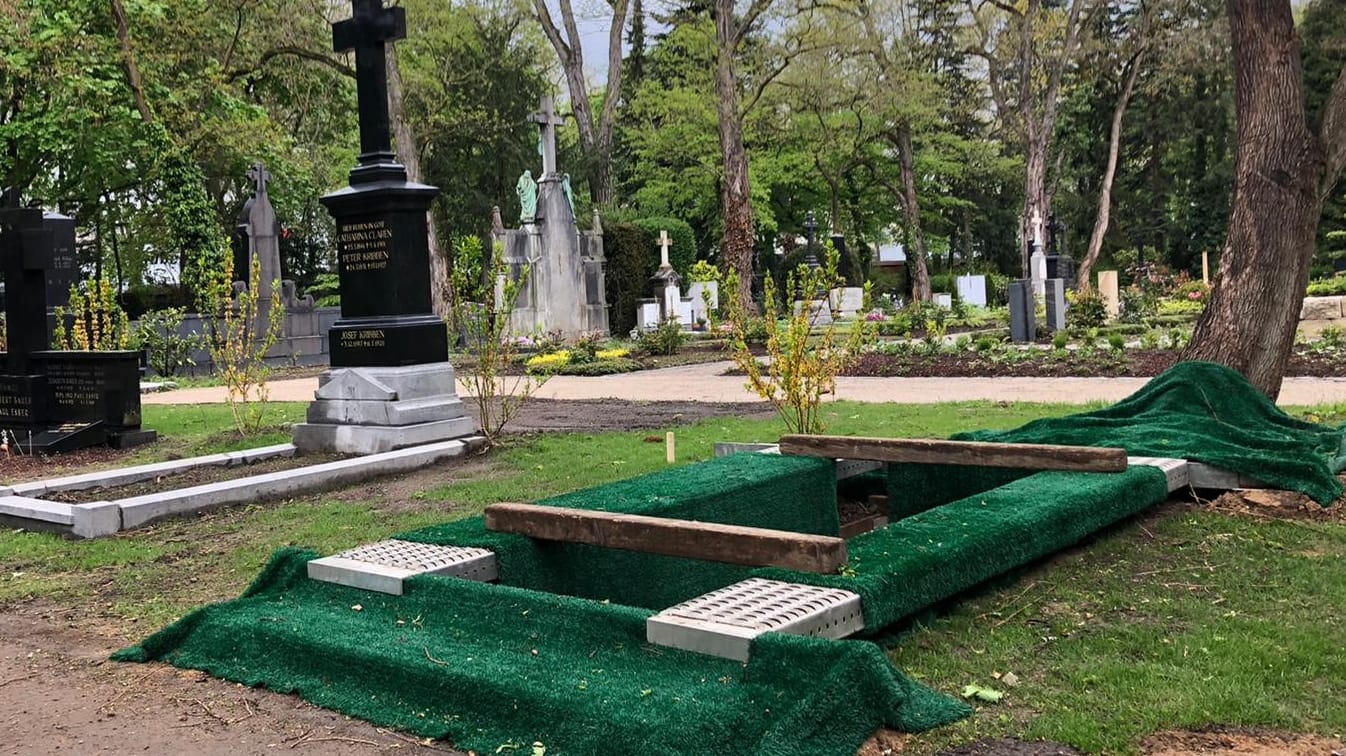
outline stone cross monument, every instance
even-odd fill
[[[248,220],[249,230],[249,267],[253,259],[257,260],[260,268],[257,296],[257,317],[253,329],[254,338],[263,338],[270,328],[271,302],[282,276],[276,214],[269,200],[267,185],[271,176],[262,163],[258,161],[248,173],[248,177],[255,182],[255,194],[249,210]],[[251,281],[251,268],[243,273],[243,280]]]
[[[464,416],[448,357],[447,327],[431,308],[427,211],[438,189],[410,181],[391,148],[385,45],[406,36],[405,8],[384,8],[381,0],[352,0],[353,17],[333,25],[334,50],[355,53],[361,151],[348,187],[320,198],[335,220],[342,316],[329,330],[331,369],[323,375],[306,423],[294,427],[294,442],[301,451],[372,453],[464,436],[472,432],[472,422]]]
[[[659,301],[661,322],[677,317],[681,300],[680,277],[671,265],[669,253],[671,242],[666,230],[661,229],[659,240],[661,259],[660,266],[650,280],[652,295]]]
[[[1031,219],[1032,241],[1030,260],[1030,278],[1035,296],[1042,298],[1045,294],[1045,281],[1047,277],[1047,261],[1043,246],[1043,221],[1040,213],[1036,208]]]
[[[543,161],[542,172],[539,177],[539,181],[552,176],[557,172],[556,136],[555,127],[564,124],[564,120],[555,114],[554,110],[553,97],[545,96],[541,99],[539,112],[529,115],[529,121],[539,124],[540,151]]]

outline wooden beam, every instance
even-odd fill
[[[599,511],[553,507],[519,503],[499,503],[488,506],[483,513],[487,530],[520,534],[533,538],[749,566],[770,566],[815,573],[834,573],[848,561],[845,539],[786,531]]]
[[[1127,469],[1127,454],[1124,449],[1116,448],[942,440],[799,435],[785,435],[779,441],[781,454],[824,457],[835,459],[860,459],[890,462],[959,465],[1087,472],[1121,472]]]

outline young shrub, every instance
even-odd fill
[[[1159,348],[1161,332],[1151,329],[1144,332],[1141,336],[1140,342],[1143,349],[1150,350]]]
[[[797,311],[790,310],[783,327],[778,323],[780,305],[774,280],[769,274],[765,280],[764,322],[767,330],[766,348],[771,360],[765,367],[750,353],[746,336],[748,318],[740,304],[731,297],[730,321],[733,325],[731,348],[735,365],[747,375],[749,389],[774,405],[790,433],[818,433],[824,430],[819,411],[822,396],[835,391],[835,377],[846,364],[874,339],[874,323],[863,318],[849,322],[849,332],[841,339],[845,327],[834,320],[814,334],[817,314],[807,303],[817,299],[818,292],[827,292],[838,280],[839,255],[830,242],[826,247],[824,264],[814,271],[803,265],[789,274],[785,289],[787,307],[800,300],[806,304]],[[862,310],[868,310],[872,287],[866,284]],[[738,283],[731,272],[725,284],[732,292]]]
[[[224,255],[223,271],[210,280],[202,297],[215,315],[214,334],[206,341],[215,370],[226,388],[226,397],[238,431],[242,436],[254,436],[262,430],[269,398],[267,381],[271,371],[264,358],[276,342],[283,326],[284,314],[280,281],[274,281],[270,301],[263,301],[259,294],[261,279],[260,261],[255,259],[251,266],[246,289],[233,298],[232,255]],[[255,333],[255,326],[260,316],[268,312],[266,333]]]
[[[487,280],[496,282],[494,301],[488,304],[473,303],[466,296],[455,294],[451,301],[450,321],[457,325],[465,349],[477,358],[459,369],[458,376],[466,385],[479,413],[482,433],[490,444],[496,443],[503,429],[551,373],[526,371],[521,375],[508,375],[509,369],[516,362],[520,341],[512,326],[512,315],[523,283],[531,271],[526,267],[517,280],[510,280],[508,266],[504,260],[503,245],[497,244],[489,266]],[[455,292],[474,292],[481,284],[482,241],[476,236],[466,236],[455,241],[455,264],[450,273],[450,282]]]
[[[53,348],[59,350],[102,351],[124,350],[132,347],[132,332],[129,319],[118,302],[115,289],[111,283],[102,279],[89,279],[81,284],[71,285],[68,305],[53,308],[56,324],[53,334]]]
[[[1054,350],[1060,351],[1064,351],[1066,348],[1069,340],[1068,335],[1065,331],[1056,331],[1052,337],[1052,346]]]
[[[1122,352],[1125,348],[1125,337],[1119,333],[1110,333],[1107,338],[1108,343],[1111,349],[1117,352]]]
[[[1083,329],[1100,327],[1106,322],[1108,316],[1106,303],[1101,296],[1092,290],[1087,292],[1068,291],[1066,297],[1069,303],[1067,314],[1070,328]]]
[[[184,308],[167,308],[146,312],[138,322],[137,337],[147,356],[148,365],[158,376],[171,377],[185,367],[196,365],[192,355],[202,344],[203,340],[199,334],[181,335],[180,330],[184,315]]]
[[[685,337],[678,320],[671,318],[662,322],[655,330],[640,334],[639,345],[640,349],[652,355],[670,356],[676,354],[683,343]]]
[[[529,373],[538,374],[552,374],[571,363],[572,355],[570,351],[562,350],[533,356],[525,360],[525,368]]]

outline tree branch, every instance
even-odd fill
[[[545,34],[556,50],[564,68],[572,54],[571,48],[565,41],[556,25],[544,0],[533,0],[538,19],[542,26]]]
[[[754,0],[737,24],[732,40],[732,49],[737,50],[743,39],[761,14],[770,6],[772,0]]]
[[[289,56],[300,58],[323,64],[346,76],[354,78],[356,73],[353,68],[325,53],[316,52],[303,47],[293,46],[282,46],[266,50],[253,66],[232,70],[225,79],[231,83],[241,77],[249,75],[262,69],[272,60],[278,57]]]
[[[1346,67],[1343,68],[1332,89],[1327,102],[1324,107],[1319,132],[1319,138],[1324,150],[1326,162],[1325,170],[1319,191],[1320,201],[1325,200],[1335,186],[1342,172],[1346,167]]]

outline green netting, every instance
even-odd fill
[[[957,434],[953,439],[1001,442],[1122,447],[1134,456],[1169,457],[1201,462],[1239,472],[1276,487],[1302,492],[1325,505],[1341,495],[1343,489],[1332,473],[1346,466],[1346,440],[1341,429],[1299,421],[1284,413],[1239,374],[1222,365],[1204,362],[1183,362],[1155,378],[1130,397],[1102,410],[1036,421],[1009,431],[979,431]],[[894,519],[1001,486],[1031,473],[1025,470],[913,464],[889,465],[888,495]]]
[[[839,530],[834,467],[828,460],[760,454],[736,454],[538,501],[549,506],[602,510],[836,536]],[[661,609],[744,579],[753,568],[577,545],[538,541],[522,536],[487,531],[479,517],[400,534],[396,538],[429,543],[479,547],[495,550],[502,584],[654,609]]]
[[[1122,473],[1037,473],[998,488],[902,519],[847,541],[853,576],[825,576],[782,570],[760,570],[755,576],[843,588],[862,595],[866,630],[875,631],[1005,572],[1066,547],[1099,530],[1164,500],[1168,492],[1165,473],[1154,467],[1133,467]]]
[[[1237,373],[1224,366],[1203,362],[1187,362],[1178,364],[1150,382],[1132,396],[1105,409],[1059,418],[1041,419],[1011,431],[983,431],[958,435],[954,438],[987,441],[1123,447],[1132,455],[1178,458],[1206,463],[1242,473],[1278,488],[1299,491],[1326,505],[1342,494],[1343,489],[1332,473],[1345,465],[1342,429],[1299,421],[1285,414]]]
[[[906,679],[873,643],[769,635],[756,642],[748,664],[644,644],[644,610],[514,588],[434,577],[412,579],[403,597],[386,596],[305,579],[305,562],[316,554],[285,549],[241,599],[204,608],[115,657],[127,661],[158,659],[235,681],[298,694],[319,705],[427,737],[446,738],[460,747],[491,754],[504,744],[545,743],[549,756],[604,754],[771,754],[775,756],[851,755],[879,725],[917,732],[967,715],[969,708]]]

